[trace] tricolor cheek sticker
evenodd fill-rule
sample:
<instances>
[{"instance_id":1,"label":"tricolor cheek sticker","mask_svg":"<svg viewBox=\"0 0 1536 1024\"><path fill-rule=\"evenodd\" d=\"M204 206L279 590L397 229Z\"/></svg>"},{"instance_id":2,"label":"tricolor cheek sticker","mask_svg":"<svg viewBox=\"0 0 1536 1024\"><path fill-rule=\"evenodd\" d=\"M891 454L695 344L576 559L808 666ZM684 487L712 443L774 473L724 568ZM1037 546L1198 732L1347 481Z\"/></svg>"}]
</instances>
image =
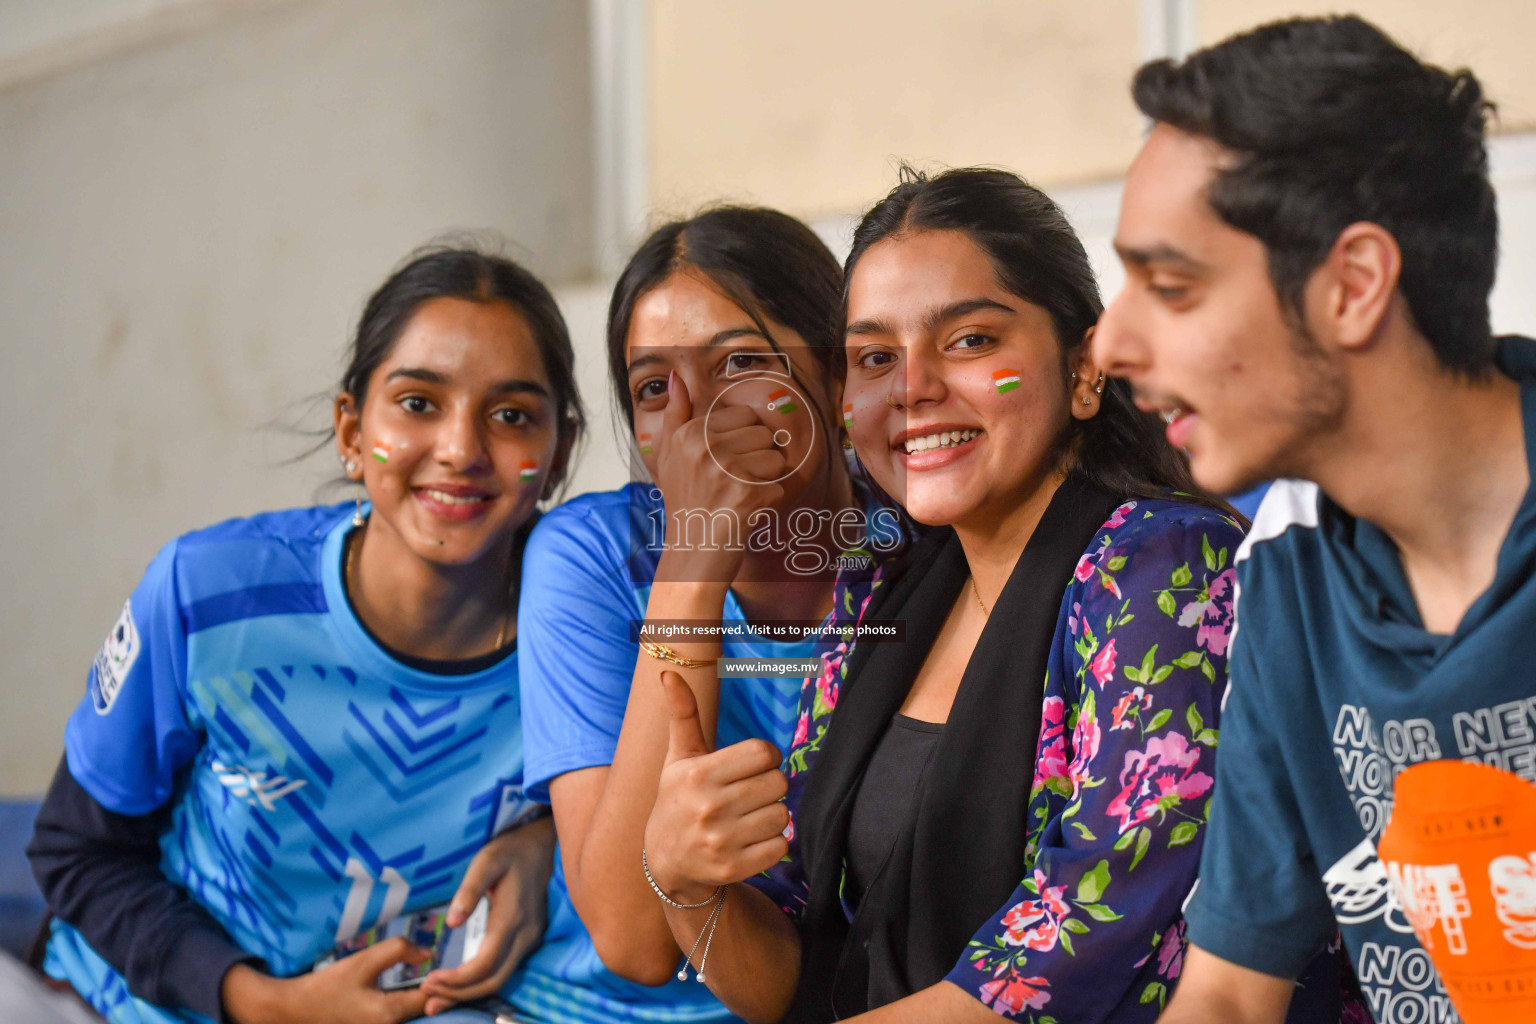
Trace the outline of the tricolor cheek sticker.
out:
<instances>
[{"instance_id":1,"label":"tricolor cheek sticker","mask_svg":"<svg viewBox=\"0 0 1536 1024\"><path fill-rule=\"evenodd\" d=\"M381 463L387 463L391 449L389 445L382 442L377 442L373 447L370 454L376 460Z\"/></svg>"},{"instance_id":2,"label":"tricolor cheek sticker","mask_svg":"<svg viewBox=\"0 0 1536 1024\"><path fill-rule=\"evenodd\" d=\"M638 437L639 449L642 454L650 454L653 452L652 437L651 433L641 433Z\"/></svg>"},{"instance_id":3,"label":"tricolor cheek sticker","mask_svg":"<svg viewBox=\"0 0 1536 1024\"><path fill-rule=\"evenodd\" d=\"M519 476L521 481L526 482L534 481L538 477L539 467L537 462L525 460L520 463Z\"/></svg>"},{"instance_id":4,"label":"tricolor cheek sticker","mask_svg":"<svg viewBox=\"0 0 1536 1024\"><path fill-rule=\"evenodd\" d=\"M797 410L798 406L793 402L791 393L788 389L780 388L769 394L767 407L768 411L777 411L782 415L788 415Z\"/></svg>"},{"instance_id":5,"label":"tricolor cheek sticker","mask_svg":"<svg viewBox=\"0 0 1536 1024\"><path fill-rule=\"evenodd\" d=\"M1020 381L1018 370L1010 368L1004 368L993 372L992 377L998 393L1005 393L1019 387Z\"/></svg>"},{"instance_id":6,"label":"tricolor cheek sticker","mask_svg":"<svg viewBox=\"0 0 1536 1024\"><path fill-rule=\"evenodd\" d=\"M843 406L843 420L846 429L852 429L853 425L853 405L848 403Z\"/></svg>"}]
</instances>

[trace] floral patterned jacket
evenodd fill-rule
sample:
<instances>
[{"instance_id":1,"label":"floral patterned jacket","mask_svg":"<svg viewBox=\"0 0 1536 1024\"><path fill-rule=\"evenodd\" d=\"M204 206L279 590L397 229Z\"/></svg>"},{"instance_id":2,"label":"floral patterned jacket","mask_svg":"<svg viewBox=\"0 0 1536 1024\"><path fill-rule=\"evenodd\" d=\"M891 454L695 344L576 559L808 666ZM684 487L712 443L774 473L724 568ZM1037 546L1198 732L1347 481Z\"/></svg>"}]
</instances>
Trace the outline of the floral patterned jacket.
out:
<instances>
[{"instance_id":1,"label":"floral patterned jacket","mask_svg":"<svg viewBox=\"0 0 1536 1024\"><path fill-rule=\"evenodd\" d=\"M1206 507L1166 500L1126 502L1106 521L1081 559L1063 598L1046 680L1042 729L1035 757L1023 880L1008 901L981 926L947 978L1004 1017L1037 1023L1154 1022L1181 970L1184 947L1181 907L1195 880L1213 777L1227 649L1232 622L1233 558L1243 535L1236 522ZM838 701L850 647L843 643L824 656L825 670L803 684L799 716L784 768L790 779L790 854L780 865L752 881L797 920L807 898L792 817ZM882 566L871 580L838 587L837 614L847 620L860 620L884 574Z\"/></svg>"}]
</instances>

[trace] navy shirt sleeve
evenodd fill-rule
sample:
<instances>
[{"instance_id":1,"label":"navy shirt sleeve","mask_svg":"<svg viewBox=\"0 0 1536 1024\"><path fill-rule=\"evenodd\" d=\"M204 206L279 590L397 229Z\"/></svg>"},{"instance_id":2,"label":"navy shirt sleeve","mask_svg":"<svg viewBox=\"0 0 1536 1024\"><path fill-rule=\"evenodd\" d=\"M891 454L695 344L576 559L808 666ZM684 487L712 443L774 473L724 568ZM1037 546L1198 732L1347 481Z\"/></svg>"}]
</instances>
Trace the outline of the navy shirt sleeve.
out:
<instances>
[{"instance_id":1,"label":"navy shirt sleeve","mask_svg":"<svg viewBox=\"0 0 1536 1024\"><path fill-rule=\"evenodd\" d=\"M548 802L548 781L568 771L612 764L639 650L629 634L634 597L624 562L613 555L612 540L593 516L569 507L546 514L534 531L526 548L518 613L518 659L525 765L525 790L530 798Z\"/></svg>"},{"instance_id":2,"label":"navy shirt sleeve","mask_svg":"<svg viewBox=\"0 0 1536 1024\"><path fill-rule=\"evenodd\" d=\"M1274 672L1283 672L1289 661L1282 653L1256 651L1263 623L1255 623L1251 596L1237 611L1240 627L1234 634L1229 670L1231 691L1226 702L1212 808L1196 891L1186 912L1189 941L1220 958L1273 976L1295 979L1335 932L1336 924L1303 823L1286 757L1275 731L1284 721L1269 707L1257 668L1261 660ZM1325 748L1315 756L1331 757ZM1247 585L1240 566L1239 582Z\"/></svg>"},{"instance_id":3,"label":"navy shirt sleeve","mask_svg":"<svg viewBox=\"0 0 1536 1024\"><path fill-rule=\"evenodd\" d=\"M167 817L164 808L141 816L120 815L100 805L73 777L62 761L37 816L34 835L27 851L35 875L53 913L76 928L106 961L122 974L132 995L161 1006L187 1008L216 1020L224 1020L220 994L223 976L238 962L261 963L234 944L217 922L183 890L161 872L159 838Z\"/></svg>"}]
</instances>

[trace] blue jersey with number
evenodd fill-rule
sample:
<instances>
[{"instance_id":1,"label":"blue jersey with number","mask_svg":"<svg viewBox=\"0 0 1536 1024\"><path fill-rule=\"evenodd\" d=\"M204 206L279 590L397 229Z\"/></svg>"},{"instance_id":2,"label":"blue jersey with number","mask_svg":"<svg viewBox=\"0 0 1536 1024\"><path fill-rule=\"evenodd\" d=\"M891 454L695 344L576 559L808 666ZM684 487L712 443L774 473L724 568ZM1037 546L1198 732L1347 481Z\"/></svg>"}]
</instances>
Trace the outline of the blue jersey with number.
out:
<instances>
[{"instance_id":1,"label":"blue jersey with number","mask_svg":"<svg viewBox=\"0 0 1536 1024\"><path fill-rule=\"evenodd\" d=\"M400 913L449 901L474 853L492 834L525 818L537 806L524 799L517 666L512 656L471 675L437 675L402 665L376 643L357 620L343 591L342 563L351 505L277 512L229 522L178 538L161 551L130 598L89 672L88 692L65 728L70 773L104 807L124 815L142 815L170 804L170 819L161 839L161 869L216 917L239 946L263 958L276 976L302 972L335 945ZM150 1005L129 995L123 980L70 926L59 924L49 945L47 970L70 983L112 1022L162 1024L205 1018Z\"/></svg>"}]
</instances>

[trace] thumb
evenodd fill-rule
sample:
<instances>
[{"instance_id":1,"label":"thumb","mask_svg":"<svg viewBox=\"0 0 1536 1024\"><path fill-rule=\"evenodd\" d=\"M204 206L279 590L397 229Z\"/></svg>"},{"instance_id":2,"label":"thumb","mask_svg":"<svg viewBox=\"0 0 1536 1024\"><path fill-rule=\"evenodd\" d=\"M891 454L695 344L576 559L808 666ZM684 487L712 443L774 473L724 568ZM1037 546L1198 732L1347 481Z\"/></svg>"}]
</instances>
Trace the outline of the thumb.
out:
<instances>
[{"instance_id":1,"label":"thumb","mask_svg":"<svg viewBox=\"0 0 1536 1024\"><path fill-rule=\"evenodd\" d=\"M416 964L424 963L431 956L430 951L414 946L403 936L394 936L347 958L356 964L356 969L374 978L397 963L406 962Z\"/></svg>"},{"instance_id":2,"label":"thumb","mask_svg":"<svg viewBox=\"0 0 1536 1024\"><path fill-rule=\"evenodd\" d=\"M679 674L671 671L663 671L661 677L667 696L669 717L669 739L667 763L708 754L710 749L699 720L697 703L691 690Z\"/></svg>"},{"instance_id":3,"label":"thumb","mask_svg":"<svg viewBox=\"0 0 1536 1024\"><path fill-rule=\"evenodd\" d=\"M663 439L670 439L680 427L692 418L692 408L691 397L682 376L675 371L669 372L668 383L668 402L663 412L662 433Z\"/></svg>"}]
</instances>

